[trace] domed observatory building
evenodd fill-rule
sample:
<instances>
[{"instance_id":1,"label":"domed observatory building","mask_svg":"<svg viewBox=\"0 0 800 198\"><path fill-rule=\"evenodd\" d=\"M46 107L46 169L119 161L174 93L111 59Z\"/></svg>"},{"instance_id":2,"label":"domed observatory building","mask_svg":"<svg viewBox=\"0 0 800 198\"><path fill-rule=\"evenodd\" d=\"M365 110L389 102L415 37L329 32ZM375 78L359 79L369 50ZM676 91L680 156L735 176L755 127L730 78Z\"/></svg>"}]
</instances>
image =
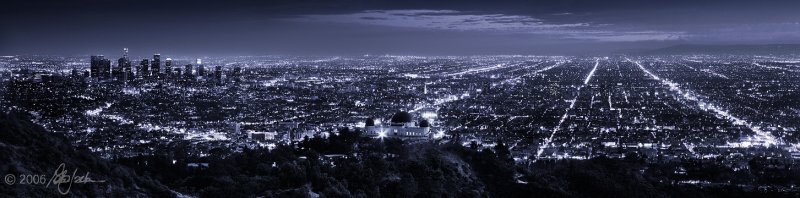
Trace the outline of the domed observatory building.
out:
<instances>
[{"instance_id":1,"label":"domed observatory building","mask_svg":"<svg viewBox=\"0 0 800 198\"><path fill-rule=\"evenodd\" d=\"M406 139L423 139L432 137L430 130L431 126L430 122L424 119L415 122L413 115L407 112L398 112L392 116L389 123L381 123L372 118L367 119L365 126L366 135L374 137L392 137Z\"/></svg>"}]
</instances>

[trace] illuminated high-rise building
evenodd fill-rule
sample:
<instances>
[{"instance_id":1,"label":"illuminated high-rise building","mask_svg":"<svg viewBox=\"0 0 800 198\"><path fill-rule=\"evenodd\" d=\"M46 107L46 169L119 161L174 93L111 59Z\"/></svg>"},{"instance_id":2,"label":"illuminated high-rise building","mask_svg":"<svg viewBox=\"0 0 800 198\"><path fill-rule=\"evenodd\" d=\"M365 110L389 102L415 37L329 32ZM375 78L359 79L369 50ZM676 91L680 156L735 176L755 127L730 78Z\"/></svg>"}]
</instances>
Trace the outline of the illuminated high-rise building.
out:
<instances>
[{"instance_id":1,"label":"illuminated high-rise building","mask_svg":"<svg viewBox=\"0 0 800 198\"><path fill-rule=\"evenodd\" d=\"M204 67L204 65L198 65L197 71L197 75L200 77L205 77L206 73L206 71Z\"/></svg>"},{"instance_id":2,"label":"illuminated high-rise building","mask_svg":"<svg viewBox=\"0 0 800 198\"><path fill-rule=\"evenodd\" d=\"M103 75L105 79L111 78L111 61L108 59L103 59L102 62Z\"/></svg>"},{"instance_id":3,"label":"illuminated high-rise building","mask_svg":"<svg viewBox=\"0 0 800 198\"><path fill-rule=\"evenodd\" d=\"M218 82L216 83L221 83L222 81L222 66L216 66L215 68L214 75L214 79Z\"/></svg>"},{"instance_id":4,"label":"illuminated high-rise building","mask_svg":"<svg viewBox=\"0 0 800 198\"><path fill-rule=\"evenodd\" d=\"M140 62L138 76L141 78L145 78L149 77L150 72L149 71L149 59L144 59Z\"/></svg>"},{"instance_id":5,"label":"illuminated high-rise building","mask_svg":"<svg viewBox=\"0 0 800 198\"><path fill-rule=\"evenodd\" d=\"M170 58L166 58L164 68L164 76L169 77L173 76L172 75L172 59Z\"/></svg>"},{"instance_id":6,"label":"illuminated high-rise building","mask_svg":"<svg viewBox=\"0 0 800 198\"><path fill-rule=\"evenodd\" d=\"M105 59L103 55L99 55L95 56L92 56L91 64L90 69L92 78L93 77L99 79L106 79L110 77L111 73L111 61L107 59Z\"/></svg>"},{"instance_id":7,"label":"illuminated high-rise building","mask_svg":"<svg viewBox=\"0 0 800 198\"><path fill-rule=\"evenodd\" d=\"M124 65L119 63L121 63L119 59L118 59L116 67L112 67L111 73L112 79L119 80L121 80L123 76L122 75L122 67L120 66Z\"/></svg>"},{"instance_id":8,"label":"illuminated high-rise building","mask_svg":"<svg viewBox=\"0 0 800 198\"><path fill-rule=\"evenodd\" d=\"M159 78L160 74L160 62L161 64L160 58L160 54L154 54L153 56L153 60L151 63L151 76L154 78Z\"/></svg>"},{"instance_id":9,"label":"illuminated high-rise building","mask_svg":"<svg viewBox=\"0 0 800 198\"><path fill-rule=\"evenodd\" d=\"M197 76L202 77L200 78L205 77L206 73L204 66L201 59L197 59L196 61L197 67Z\"/></svg>"},{"instance_id":10,"label":"illuminated high-rise building","mask_svg":"<svg viewBox=\"0 0 800 198\"><path fill-rule=\"evenodd\" d=\"M241 79L242 72L242 68L239 66L235 66L232 71L230 77L234 82L239 82Z\"/></svg>"},{"instance_id":11,"label":"illuminated high-rise building","mask_svg":"<svg viewBox=\"0 0 800 198\"><path fill-rule=\"evenodd\" d=\"M191 64L187 64L186 66L185 64L184 76L187 78L192 78L193 76L192 66L193 67Z\"/></svg>"},{"instance_id":12,"label":"illuminated high-rise building","mask_svg":"<svg viewBox=\"0 0 800 198\"><path fill-rule=\"evenodd\" d=\"M131 65L130 61L128 58L128 48L124 48L124 54L122 58L118 59L117 73L119 73L114 76L120 80L126 81L131 80L132 76Z\"/></svg>"},{"instance_id":13,"label":"illuminated high-rise building","mask_svg":"<svg viewBox=\"0 0 800 198\"><path fill-rule=\"evenodd\" d=\"M93 55L92 57L91 55L90 72L91 77L95 78L99 78L101 75L100 76L101 70L101 60L105 58L104 57L103 55Z\"/></svg>"}]
</instances>

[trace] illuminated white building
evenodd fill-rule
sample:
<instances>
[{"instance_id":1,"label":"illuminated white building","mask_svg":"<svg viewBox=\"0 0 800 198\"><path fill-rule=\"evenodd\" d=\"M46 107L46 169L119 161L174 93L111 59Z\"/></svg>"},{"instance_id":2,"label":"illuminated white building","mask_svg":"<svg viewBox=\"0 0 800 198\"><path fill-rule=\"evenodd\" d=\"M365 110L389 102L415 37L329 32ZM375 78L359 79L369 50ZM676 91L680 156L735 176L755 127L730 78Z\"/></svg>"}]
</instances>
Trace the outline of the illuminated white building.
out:
<instances>
[{"instance_id":1,"label":"illuminated white building","mask_svg":"<svg viewBox=\"0 0 800 198\"><path fill-rule=\"evenodd\" d=\"M431 126L429 120L423 119L414 122L413 115L407 112L398 112L392 116L389 123L382 123L372 118L368 119L365 124L365 135L372 137L378 137L382 138L387 137L391 137L407 139L418 139L431 138L434 136L430 131Z\"/></svg>"}]
</instances>

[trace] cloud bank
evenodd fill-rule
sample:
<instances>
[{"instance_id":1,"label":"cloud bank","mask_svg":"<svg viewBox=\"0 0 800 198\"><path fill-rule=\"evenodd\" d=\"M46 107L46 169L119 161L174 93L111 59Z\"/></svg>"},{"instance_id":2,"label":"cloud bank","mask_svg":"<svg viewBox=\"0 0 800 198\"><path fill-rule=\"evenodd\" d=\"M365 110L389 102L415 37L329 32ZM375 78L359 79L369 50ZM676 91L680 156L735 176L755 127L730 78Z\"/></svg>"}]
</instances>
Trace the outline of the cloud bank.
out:
<instances>
[{"instance_id":1,"label":"cloud bank","mask_svg":"<svg viewBox=\"0 0 800 198\"><path fill-rule=\"evenodd\" d=\"M438 30L461 31L474 31L509 34L524 34L539 35L564 39L596 41L601 42L621 42L681 40L689 36L684 32L648 30L623 30L611 24L595 24L588 22L566 23L555 23L546 21L542 19L524 15L490 14L449 10L367 10L360 12L345 14L315 15L302 15L289 20L304 22L339 23L345 23L405 28L420 28Z\"/></svg>"}]
</instances>

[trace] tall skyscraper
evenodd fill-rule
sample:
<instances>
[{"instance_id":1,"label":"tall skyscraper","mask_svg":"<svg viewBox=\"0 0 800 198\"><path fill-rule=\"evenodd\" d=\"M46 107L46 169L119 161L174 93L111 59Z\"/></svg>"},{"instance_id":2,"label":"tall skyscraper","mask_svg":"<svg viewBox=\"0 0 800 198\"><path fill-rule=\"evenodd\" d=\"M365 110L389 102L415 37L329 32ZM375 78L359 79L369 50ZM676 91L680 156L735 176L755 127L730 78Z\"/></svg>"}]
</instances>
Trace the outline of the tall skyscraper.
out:
<instances>
[{"instance_id":1,"label":"tall skyscraper","mask_svg":"<svg viewBox=\"0 0 800 198\"><path fill-rule=\"evenodd\" d=\"M222 66L216 66L215 69L214 73L214 77L217 82L217 83L221 83L222 81Z\"/></svg>"},{"instance_id":2,"label":"tall skyscraper","mask_svg":"<svg viewBox=\"0 0 800 198\"><path fill-rule=\"evenodd\" d=\"M149 72L149 59L143 59L140 63L140 70L138 73L139 77L142 78L148 78L150 73Z\"/></svg>"},{"instance_id":3,"label":"tall skyscraper","mask_svg":"<svg viewBox=\"0 0 800 198\"><path fill-rule=\"evenodd\" d=\"M197 72L197 76L202 77L200 78L205 77L206 73L206 69L205 71L204 65L198 65Z\"/></svg>"},{"instance_id":4,"label":"tall skyscraper","mask_svg":"<svg viewBox=\"0 0 800 198\"><path fill-rule=\"evenodd\" d=\"M205 77L206 73L204 66L201 59L197 59L196 61L197 67L197 76L201 77L201 78Z\"/></svg>"},{"instance_id":5,"label":"tall skyscraper","mask_svg":"<svg viewBox=\"0 0 800 198\"><path fill-rule=\"evenodd\" d=\"M170 58L166 58L165 63L164 76L168 77L172 77L172 59Z\"/></svg>"},{"instance_id":6,"label":"tall skyscraper","mask_svg":"<svg viewBox=\"0 0 800 198\"><path fill-rule=\"evenodd\" d=\"M133 71L132 64L129 58L128 57L128 48L124 48L125 53L124 56L127 61L127 63L124 68L125 72L126 80L131 81L135 79L135 77Z\"/></svg>"},{"instance_id":7,"label":"tall skyscraper","mask_svg":"<svg viewBox=\"0 0 800 198\"><path fill-rule=\"evenodd\" d=\"M117 66L112 68L111 73L112 79L119 80L120 80L123 78L122 73L122 58L119 58L117 62Z\"/></svg>"},{"instance_id":8,"label":"tall skyscraper","mask_svg":"<svg viewBox=\"0 0 800 198\"><path fill-rule=\"evenodd\" d=\"M232 78L233 76L234 81L239 82L241 80L242 68L240 66L236 66L235 68L234 66L234 69L232 73Z\"/></svg>"},{"instance_id":9,"label":"tall skyscraper","mask_svg":"<svg viewBox=\"0 0 800 198\"><path fill-rule=\"evenodd\" d=\"M91 55L90 72L91 77L95 78L99 78L101 75L100 76L101 68L101 60L105 58L104 57L103 55L93 55L92 57Z\"/></svg>"},{"instance_id":10,"label":"tall skyscraper","mask_svg":"<svg viewBox=\"0 0 800 198\"><path fill-rule=\"evenodd\" d=\"M188 79L193 77L192 67L194 67L190 64L186 64L188 65L185 65L184 76Z\"/></svg>"},{"instance_id":11,"label":"tall skyscraper","mask_svg":"<svg viewBox=\"0 0 800 198\"><path fill-rule=\"evenodd\" d=\"M106 79L112 78L111 77L111 61L108 59L103 59L102 61L103 65L102 63L103 74Z\"/></svg>"},{"instance_id":12,"label":"tall skyscraper","mask_svg":"<svg viewBox=\"0 0 800 198\"><path fill-rule=\"evenodd\" d=\"M132 76L131 65L130 61L128 58L128 48L124 48L124 53L123 57L118 60L118 64L117 71L119 73L116 77L120 80L125 81L131 80Z\"/></svg>"},{"instance_id":13,"label":"tall skyscraper","mask_svg":"<svg viewBox=\"0 0 800 198\"><path fill-rule=\"evenodd\" d=\"M152 72L151 76L154 78L159 78L160 74L160 62L161 64L160 58L160 54L154 54L153 56L153 60L151 63L151 72Z\"/></svg>"},{"instance_id":14,"label":"tall skyscraper","mask_svg":"<svg viewBox=\"0 0 800 198\"><path fill-rule=\"evenodd\" d=\"M106 79L110 77L111 73L111 61L107 59L105 59L103 55L100 55L96 56L92 56L91 70L91 74L93 78L94 77L98 79Z\"/></svg>"}]
</instances>

